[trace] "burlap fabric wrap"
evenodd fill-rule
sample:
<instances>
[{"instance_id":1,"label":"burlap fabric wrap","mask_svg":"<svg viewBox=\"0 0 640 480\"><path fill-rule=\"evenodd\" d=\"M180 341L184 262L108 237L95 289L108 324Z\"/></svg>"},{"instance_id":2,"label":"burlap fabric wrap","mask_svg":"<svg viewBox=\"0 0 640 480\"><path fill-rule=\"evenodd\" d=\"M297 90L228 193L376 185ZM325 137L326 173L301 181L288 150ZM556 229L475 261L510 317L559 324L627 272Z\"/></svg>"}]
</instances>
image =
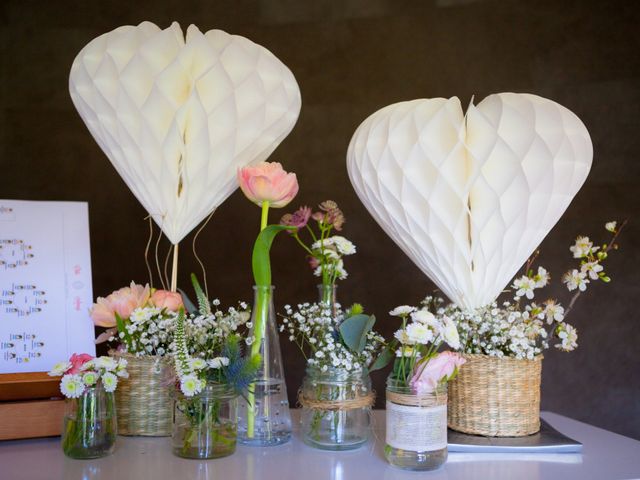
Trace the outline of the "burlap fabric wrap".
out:
<instances>
[{"instance_id":1,"label":"burlap fabric wrap","mask_svg":"<svg viewBox=\"0 0 640 480\"><path fill-rule=\"evenodd\" d=\"M127 368L129 379L120 378L115 392L118 428L118 434L125 435L154 436L170 436L172 432L173 412L173 387L170 383L172 367L169 359L163 357L147 356L137 357L128 353L110 352L111 356L124 358L128 363Z\"/></svg>"},{"instance_id":2,"label":"burlap fabric wrap","mask_svg":"<svg viewBox=\"0 0 640 480\"><path fill-rule=\"evenodd\" d=\"M508 358L499 358L474 354L463 354L466 361L456 378L448 384L448 426L452 429L465 433L496 437L525 436L538 432L540 428L539 414L540 410L540 391L542 359L541 355L532 360Z\"/></svg>"}]
</instances>

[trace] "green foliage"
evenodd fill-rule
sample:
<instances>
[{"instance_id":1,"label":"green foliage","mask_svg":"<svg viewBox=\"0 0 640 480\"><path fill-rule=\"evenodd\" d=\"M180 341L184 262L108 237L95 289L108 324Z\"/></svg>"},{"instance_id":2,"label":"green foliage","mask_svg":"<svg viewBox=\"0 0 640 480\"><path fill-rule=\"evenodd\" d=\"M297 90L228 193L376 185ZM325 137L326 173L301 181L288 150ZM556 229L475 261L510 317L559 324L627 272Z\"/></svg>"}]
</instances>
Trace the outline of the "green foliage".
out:
<instances>
[{"instance_id":1,"label":"green foliage","mask_svg":"<svg viewBox=\"0 0 640 480\"><path fill-rule=\"evenodd\" d=\"M198 281L196 276L192 272L191 279L198 303L198 310L200 315L207 316L211 315L211 306L209 301L207 297L201 287Z\"/></svg>"},{"instance_id":2,"label":"green foliage","mask_svg":"<svg viewBox=\"0 0 640 480\"><path fill-rule=\"evenodd\" d=\"M176 350L174 357L175 366L178 372L185 372L189 370L189 358L185 327L185 319L186 319L184 310L181 307L176 322L175 336Z\"/></svg>"},{"instance_id":3,"label":"green foliage","mask_svg":"<svg viewBox=\"0 0 640 480\"><path fill-rule=\"evenodd\" d=\"M365 311L362 305L358 303L354 303L346 312L346 317L348 318L357 315L361 314Z\"/></svg>"},{"instance_id":4,"label":"green foliage","mask_svg":"<svg viewBox=\"0 0 640 480\"><path fill-rule=\"evenodd\" d=\"M357 314L346 319L340 324L339 329L340 335L343 342L351 351L358 353L362 353L366 345L367 335L372 329L375 322L375 316L370 316L363 314Z\"/></svg>"},{"instance_id":5,"label":"green foliage","mask_svg":"<svg viewBox=\"0 0 640 480\"><path fill-rule=\"evenodd\" d=\"M188 313L192 314L198 311L194 304L188 296L182 289L178 288L178 290L182 296L183 302L185 306Z\"/></svg>"},{"instance_id":6,"label":"green foliage","mask_svg":"<svg viewBox=\"0 0 640 480\"><path fill-rule=\"evenodd\" d=\"M269 254L271 246L276 235L283 230L295 230L295 228L282 225L270 225L263 229L258 236L254 245L252 257L252 267L256 286L267 286L271 285L271 271Z\"/></svg>"},{"instance_id":7,"label":"green foliage","mask_svg":"<svg viewBox=\"0 0 640 480\"><path fill-rule=\"evenodd\" d=\"M387 344L384 348L379 354L376 358L374 362L369 369L370 372L374 371L379 370L385 367L393 360L395 356L396 342L392 342L391 344Z\"/></svg>"},{"instance_id":8,"label":"green foliage","mask_svg":"<svg viewBox=\"0 0 640 480\"><path fill-rule=\"evenodd\" d=\"M116 324L118 331L124 334L123 339L128 351L132 350L133 341L130 335L126 329L125 324L123 320L116 311L115 314Z\"/></svg>"}]
</instances>

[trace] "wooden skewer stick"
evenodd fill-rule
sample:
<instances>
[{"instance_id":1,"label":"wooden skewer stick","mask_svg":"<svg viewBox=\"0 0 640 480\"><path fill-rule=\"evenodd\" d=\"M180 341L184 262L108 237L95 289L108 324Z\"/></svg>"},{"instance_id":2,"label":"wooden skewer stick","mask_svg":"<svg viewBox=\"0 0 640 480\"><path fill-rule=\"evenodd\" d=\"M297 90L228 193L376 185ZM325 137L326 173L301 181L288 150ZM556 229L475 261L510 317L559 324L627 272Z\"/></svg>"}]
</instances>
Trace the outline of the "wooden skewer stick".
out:
<instances>
[{"instance_id":1,"label":"wooden skewer stick","mask_svg":"<svg viewBox=\"0 0 640 480\"><path fill-rule=\"evenodd\" d=\"M171 280L171 291L176 293L177 289L177 285L178 263L178 244L175 244L173 251L172 271Z\"/></svg>"}]
</instances>

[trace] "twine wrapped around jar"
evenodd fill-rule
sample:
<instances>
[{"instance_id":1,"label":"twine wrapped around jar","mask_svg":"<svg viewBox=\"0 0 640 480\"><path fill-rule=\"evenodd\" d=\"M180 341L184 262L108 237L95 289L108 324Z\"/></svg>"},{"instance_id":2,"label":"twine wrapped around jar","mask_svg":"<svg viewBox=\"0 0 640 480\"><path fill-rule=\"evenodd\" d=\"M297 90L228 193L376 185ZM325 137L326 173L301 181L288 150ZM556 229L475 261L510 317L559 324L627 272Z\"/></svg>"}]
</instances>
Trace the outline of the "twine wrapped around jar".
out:
<instances>
[{"instance_id":1,"label":"twine wrapped around jar","mask_svg":"<svg viewBox=\"0 0 640 480\"><path fill-rule=\"evenodd\" d=\"M303 407L313 410L342 411L374 406L375 398L375 393L371 391L364 395L360 395L350 399L332 400L316 399L306 398L300 390L298 397L299 404Z\"/></svg>"},{"instance_id":2,"label":"twine wrapped around jar","mask_svg":"<svg viewBox=\"0 0 640 480\"><path fill-rule=\"evenodd\" d=\"M171 374L171 362L164 357L146 356L137 357L129 353L115 352L109 352L111 356L124 358L128 362L127 369L130 378L121 378L115 393L118 429L118 434L125 435L156 436L168 436L172 435L173 411L173 399L172 395L173 387L169 381Z\"/></svg>"},{"instance_id":3,"label":"twine wrapped around jar","mask_svg":"<svg viewBox=\"0 0 640 480\"><path fill-rule=\"evenodd\" d=\"M476 354L463 354L466 362L455 379L449 382L448 397L448 425L451 429L465 433L485 436L506 437L526 436L538 432L540 428L540 394L542 354L532 360L509 358L500 358Z\"/></svg>"}]
</instances>

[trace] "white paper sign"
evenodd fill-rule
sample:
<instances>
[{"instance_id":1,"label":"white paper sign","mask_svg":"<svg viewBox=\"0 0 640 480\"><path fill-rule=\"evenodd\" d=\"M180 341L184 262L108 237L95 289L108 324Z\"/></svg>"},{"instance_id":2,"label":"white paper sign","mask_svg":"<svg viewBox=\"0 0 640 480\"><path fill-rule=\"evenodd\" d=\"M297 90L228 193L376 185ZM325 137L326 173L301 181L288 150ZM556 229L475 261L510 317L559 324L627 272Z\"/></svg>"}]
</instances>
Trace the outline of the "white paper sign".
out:
<instances>
[{"instance_id":1,"label":"white paper sign","mask_svg":"<svg viewBox=\"0 0 640 480\"><path fill-rule=\"evenodd\" d=\"M88 311L92 303L91 268L87 203L80 202L47 202L0 200L0 373L17 373L47 371L56 363L68 359L72 353L87 353L95 355L94 330Z\"/></svg>"},{"instance_id":2,"label":"white paper sign","mask_svg":"<svg viewBox=\"0 0 640 480\"><path fill-rule=\"evenodd\" d=\"M400 405L390 402L386 402L386 443L393 448L419 452L439 450L447 447L447 414L446 405L442 405L430 407L420 407Z\"/></svg>"}]
</instances>

